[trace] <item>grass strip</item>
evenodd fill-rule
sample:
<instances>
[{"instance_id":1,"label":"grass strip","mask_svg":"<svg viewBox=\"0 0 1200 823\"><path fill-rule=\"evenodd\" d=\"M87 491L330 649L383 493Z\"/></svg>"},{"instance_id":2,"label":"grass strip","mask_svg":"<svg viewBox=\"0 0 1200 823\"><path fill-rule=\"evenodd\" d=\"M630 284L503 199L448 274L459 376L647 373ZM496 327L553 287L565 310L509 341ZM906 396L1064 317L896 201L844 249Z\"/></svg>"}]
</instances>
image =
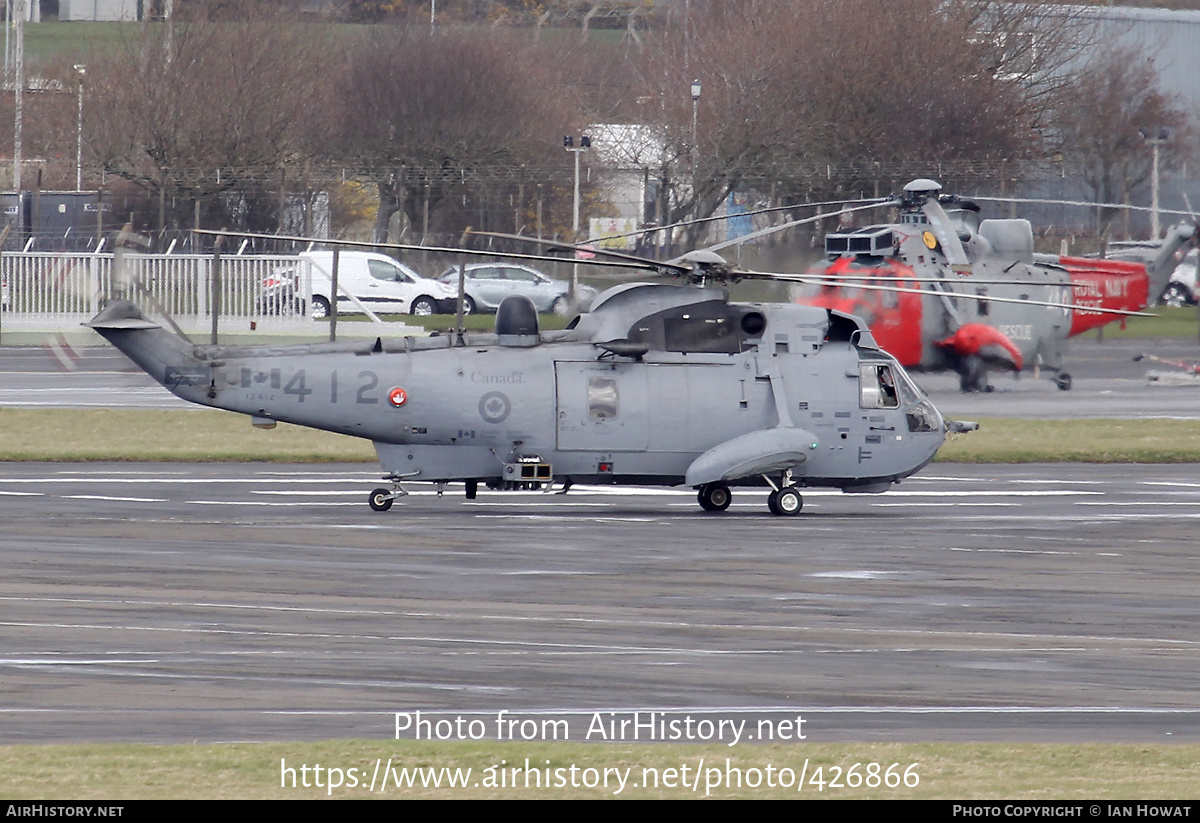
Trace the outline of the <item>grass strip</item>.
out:
<instances>
[{"instance_id":1,"label":"grass strip","mask_svg":"<svg viewBox=\"0 0 1200 823\"><path fill-rule=\"evenodd\" d=\"M208 409L185 410L39 409L35 410L0 408L0 461L84 462L91 461L207 462L374 462L376 455L370 441L282 423L272 430L253 429L247 415Z\"/></svg>"},{"instance_id":2,"label":"grass strip","mask_svg":"<svg viewBox=\"0 0 1200 823\"><path fill-rule=\"evenodd\" d=\"M375 462L375 451L367 440L285 424L268 431L253 429L246 415L206 409L187 410L27 409L0 408L0 460L54 462L112 461L185 462ZM938 462L993 463L1062 462L1135 463L1200 463L1200 421L1165 419L1118 420L1114 419L1061 420L982 419L979 432L949 437L938 456Z\"/></svg>"},{"instance_id":3,"label":"grass strip","mask_svg":"<svg viewBox=\"0 0 1200 823\"><path fill-rule=\"evenodd\" d=\"M1199 745L927 743L712 745L477 742L371 741L188 745L95 744L0 747L0 770L6 799L103 800L161 799L460 798L671 798L676 797L842 799L1069 800L1194 798L1200 755ZM390 762L397 777L405 769L415 785L396 788L394 778L381 792L379 775ZM879 775L879 784L894 763L893 775L909 774L909 786L867 785L870 774ZM620 792L615 772L609 772L609 786L602 784L606 767L626 774L626 787ZM447 768L465 778L466 786L447 787ZM421 785L438 774L443 786ZM367 788L375 775L376 792Z\"/></svg>"},{"instance_id":4,"label":"grass strip","mask_svg":"<svg viewBox=\"0 0 1200 823\"><path fill-rule=\"evenodd\" d=\"M1200 462L1200 420L1152 419L1096 419L1050 420L996 419L979 419L980 431L949 437L937 456L937 462L987 463L1076 462L1101 463L1183 463Z\"/></svg>"}]
</instances>

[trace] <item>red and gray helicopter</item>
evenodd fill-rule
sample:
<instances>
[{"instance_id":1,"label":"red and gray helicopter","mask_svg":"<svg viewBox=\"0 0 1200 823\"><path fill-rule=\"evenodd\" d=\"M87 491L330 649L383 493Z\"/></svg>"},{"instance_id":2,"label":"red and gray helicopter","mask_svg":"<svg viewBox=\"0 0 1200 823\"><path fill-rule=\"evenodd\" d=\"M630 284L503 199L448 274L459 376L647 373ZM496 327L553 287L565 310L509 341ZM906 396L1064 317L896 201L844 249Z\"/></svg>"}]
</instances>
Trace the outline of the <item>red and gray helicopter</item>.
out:
<instances>
[{"instance_id":1,"label":"red and gray helicopter","mask_svg":"<svg viewBox=\"0 0 1200 823\"><path fill-rule=\"evenodd\" d=\"M1142 311L1162 291L1173 269L1177 250L1195 238L1196 228L1182 223L1171 230L1151 262L1141 263L1035 253L1031 224L1025 219L982 219L978 205L957 196L941 194L940 184L923 178L906 184L902 196L887 203L899 207L899 221L830 233L825 237L825 261L810 269L800 302L855 314L865 319L879 345L913 370L955 370L964 391L990 391L987 372L1044 369L1056 374L1057 387L1067 391L1073 382L1062 366L1067 339Z\"/></svg>"}]
</instances>

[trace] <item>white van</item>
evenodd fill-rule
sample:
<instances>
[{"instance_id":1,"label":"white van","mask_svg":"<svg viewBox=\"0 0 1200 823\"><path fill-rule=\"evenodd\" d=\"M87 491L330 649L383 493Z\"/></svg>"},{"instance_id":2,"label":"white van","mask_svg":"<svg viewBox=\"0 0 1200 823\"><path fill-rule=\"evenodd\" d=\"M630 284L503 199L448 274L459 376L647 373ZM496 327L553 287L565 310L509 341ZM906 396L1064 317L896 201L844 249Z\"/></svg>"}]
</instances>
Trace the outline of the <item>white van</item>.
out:
<instances>
[{"instance_id":1,"label":"white van","mask_svg":"<svg viewBox=\"0 0 1200 823\"><path fill-rule=\"evenodd\" d=\"M376 313L405 313L422 316L440 313L454 313L456 309L456 291L436 281L423 278L406 266L385 255L369 252L345 250L339 253L338 280L339 293L337 305L339 314L361 312L360 306L346 296L351 293L362 306ZM260 308L263 313L305 312L303 290L297 282L294 267L283 267L264 280ZM309 262L312 270L311 315L317 319L330 314L333 251L302 252L298 257Z\"/></svg>"}]
</instances>

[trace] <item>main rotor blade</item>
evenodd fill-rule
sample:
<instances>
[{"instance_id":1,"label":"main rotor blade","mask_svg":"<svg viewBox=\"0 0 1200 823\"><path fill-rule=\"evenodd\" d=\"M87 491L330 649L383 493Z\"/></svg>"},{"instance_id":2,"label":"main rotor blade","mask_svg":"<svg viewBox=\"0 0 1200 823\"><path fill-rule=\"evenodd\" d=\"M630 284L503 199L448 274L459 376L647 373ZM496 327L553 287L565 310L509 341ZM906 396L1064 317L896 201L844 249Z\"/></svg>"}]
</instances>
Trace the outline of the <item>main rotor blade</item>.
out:
<instances>
[{"instance_id":1,"label":"main rotor blade","mask_svg":"<svg viewBox=\"0 0 1200 823\"><path fill-rule=\"evenodd\" d=\"M715 252L726 247L737 245L793 227L810 223L829 217L877 208L895 201L881 202L850 208L846 208L833 212L827 212L773 226L707 247L703 251Z\"/></svg>"},{"instance_id":2,"label":"main rotor blade","mask_svg":"<svg viewBox=\"0 0 1200 823\"><path fill-rule=\"evenodd\" d=\"M731 214L718 215L640 229L622 234L606 235L604 239L621 239L705 223L769 213L852 203L869 203L873 207L889 206L895 203L894 198L856 198L850 199L823 201L770 207Z\"/></svg>"},{"instance_id":3,"label":"main rotor blade","mask_svg":"<svg viewBox=\"0 0 1200 823\"><path fill-rule=\"evenodd\" d=\"M730 273L736 277L746 276L763 279L780 276L802 276L823 279L834 285L848 281L852 283L879 281L894 281L900 283L928 283L943 284L1021 286L1035 287L1051 285L1067 286L1071 283L1035 282L1024 280L977 278L970 276L959 279L950 279L946 278L879 274L862 274L810 272L802 274L768 272L738 269Z\"/></svg>"},{"instance_id":4,"label":"main rotor blade","mask_svg":"<svg viewBox=\"0 0 1200 823\"><path fill-rule=\"evenodd\" d=\"M643 268L653 270L658 270L665 267L675 269L682 273L691 272L689 268L670 262L656 261L652 259L619 251L602 248L592 248L582 244L569 244L559 241L513 234L470 230L468 233L473 235L506 239L527 242L560 249L567 251L585 251L591 254L601 255L621 260L629 261L627 267ZM553 258L561 261L563 258Z\"/></svg>"},{"instance_id":5,"label":"main rotor blade","mask_svg":"<svg viewBox=\"0 0 1200 823\"><path fill-rule=\"evenodd\" d=\"M932 289L923 289L865 284L853 287L867 290L939 296L955 299L960 298L970 300L1066 309L1084 313L1109 314L1124 316L1149 317L1158 317L1153 313L1100 307L1082 306L1076 304L994 296L990 295L978 295ZM781 275L775 274L762 279L773 279L810 285L823 286L838 285L825 280L803 275ZM1048 284L1070 289L1071 284ZM754 279L755 273L747 272L746 277Z\"/></svg>"},{"instance_id":6,"label":"main rotor blade","mask_svg":"<svg viewBox=\"0 0 1200 823\"><path fill-rule=\"evenodd\" d=\"M972 195L965 199L993 202L1080 206L1094 208L1107 208L1149 212L1153 211L1152 207L1135 206L1126 204L1050 199L1003 197L999 197ZM1191 212L1165 209L1160 208L1158 213L1183 216L1191 216Z\"/></svg>"},{"instance_id":7,"label":"main rotor blade","mask_svg":"<svg viewBox=\"0 0 1200 823\"><path fill-rule=\"evenodd\" d=\"M564 260L560 257L436 246L425 246L413 244L383 243L260 233L231 230L215 230L191 229L194 233L211 236L225 236L319 244L366 248L380 248L413 251L422 251L490 257L501 257L552 262L577 262L583 265L622 268L631 268L636 267L631 263L618 263L593 260L583 261ZM642 267L654 270L661 264L649 265L643 262Z\"/></svg>"}]
</instances>

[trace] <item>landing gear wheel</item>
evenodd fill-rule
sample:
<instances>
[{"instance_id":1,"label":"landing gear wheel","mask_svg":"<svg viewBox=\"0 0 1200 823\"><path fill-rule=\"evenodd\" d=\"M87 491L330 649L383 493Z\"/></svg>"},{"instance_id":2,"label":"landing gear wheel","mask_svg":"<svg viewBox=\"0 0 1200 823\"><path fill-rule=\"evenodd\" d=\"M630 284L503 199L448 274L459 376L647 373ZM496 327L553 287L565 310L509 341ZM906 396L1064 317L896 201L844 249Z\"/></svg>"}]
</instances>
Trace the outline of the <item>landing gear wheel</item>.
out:
<instances>
[{"instance_id":1,"label":"landing gear wheel","mask_svg":"<svg viewBox=\"0 0 1200 823\"><path fill-rule=\"evenodd\" d=\"M465 481L465 496L467 500L473 500L477 498L478 481L474 479Z\"/></svg>"},{"instance_id":2,"label":"landing gear wheel","mask_svg":"<svg viewBox=\"0 0 1200 823\"><path fill-rule=\"evenodd\" d=\"M994 389L989 385L986 366L979 358L971 357L966 362L960 371L960 389L963 393L984 392L990 392Z\"/></svg>"},{"instance_id":3,"label":"landing gear wheel","mask_svg":"<svg viewBox=\"0 0 1200 823\"><path fill-rule=\"evenodd\" d=\"M368 501L372 510L377 511L386 511L390 509L393 503L392 492L383 488L377 488L371 492Z\"/></svg>"},{"instance_id":4,"label":"landing gear wheel","mask_svg":"<svg viewBox=\"0 0 1200 823\"><path fill-rule=\"evenodd\" d=\"M322 319L330 316L331 307L329 302L326 298L319 296L314 296L312 302L312 317L315 319Z\"/></svg>"},{"instance_id":5,"label":"landing gear wheel","mask_svg":"<svg viewBox=\"0 0 1200 823\"><path fill-rule=\"evenodd\" d=\"M1180 307L1188 305L1190 301L1187 287L1180 283L1172 282L1164 292L1161 297L1161 304L1174 307Z\"/></svg>"},{"instance_id":6,"label":"landing gear wheel","mask_svg":"<svg viewBox=\"0 0 1200 823\"><path fill-rule=\"evenodd\" d=\"M725 511L731 503L732 495L727 485L723 483L712 483L701 486L698 492L698 503L704 511L716 512Z\"/></svg>"},{"instance_id":7,"label":"landing gear wheel","mask_svg":"<svg viewBox=\"0 0 1200 823\"><path fill-rule=\"evenodd\" d=\"M1066 373L1060 373L1055 380L1056 385L1060 391L1069 391L1072 387L1073 383L1071 375Z\"/></svg>"},{"instance_id":8,"label":"landing gear wheel","mask_svg":"<svg viewBox=\"0 0 1200 823\"><path fill-rule=\"evenodd\" d=\"M802 497L795 487L787 486L771 493L768 498L768 507L771 513L778 516L794 516L800 513L803 505Z\"/></svg>"}]
</instances>

